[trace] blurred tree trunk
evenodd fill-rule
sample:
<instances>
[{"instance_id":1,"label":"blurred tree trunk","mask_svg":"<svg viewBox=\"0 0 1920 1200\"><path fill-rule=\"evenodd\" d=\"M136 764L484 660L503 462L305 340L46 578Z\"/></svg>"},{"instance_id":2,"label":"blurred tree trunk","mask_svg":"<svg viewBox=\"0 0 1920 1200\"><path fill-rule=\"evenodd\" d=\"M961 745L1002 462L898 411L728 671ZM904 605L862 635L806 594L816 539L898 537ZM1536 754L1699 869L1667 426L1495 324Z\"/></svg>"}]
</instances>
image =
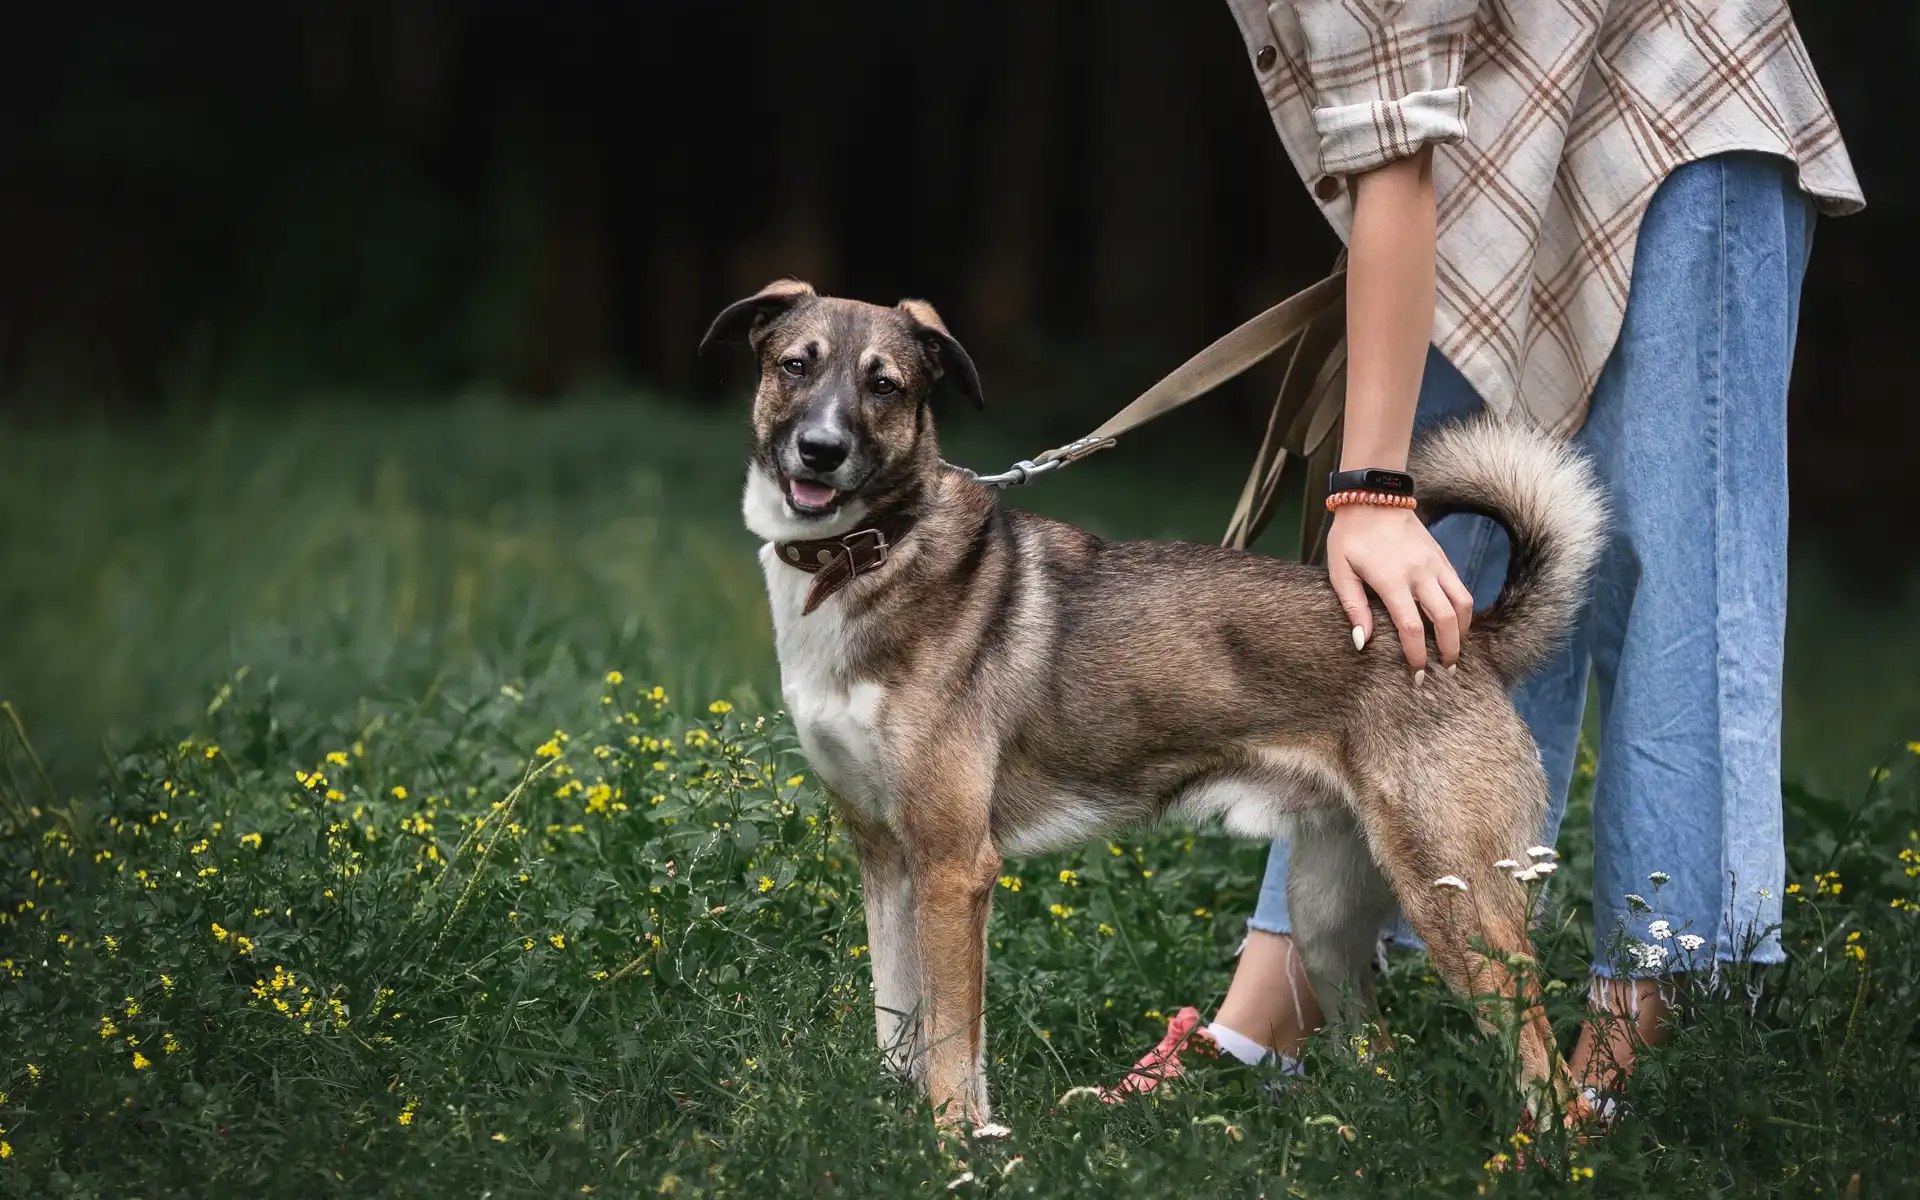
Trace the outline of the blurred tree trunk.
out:
<instances>
[{"instance_id":1,"label":"blurred tree trunk","mask_svg":"<svg viewBox=\"0 0 1920 1200\"><path fill-rule=\"evenodd\" d=\"M1092 332L1103 339L1143 342L1149 347L1189 347L1202 334L1204 273L1202 261L1208 242L1207 174L1203 72L1233 69L1232 62L1201 62L1197 23L1216 14L1144 0L1106 0L1090 23L1093 45L1080 51L1095 54L1098 87L1092 133L1093 224L1090 269Z\"/></svg>"},{"instance_id":2,"label":"blurred tree trunk","mask_svg":"<svg viewBox=\"0 0 1920 1200\"><path fill-rule=\"evenodd\" d=\"M1023 338L1030 337L1039 321L1047 253L1045 239L1057 175L1054 166L1060 135L1055 83L1060 49L1061 6L1058 0L1026 0L1015 5L1007 32L1008 48L976 199L981 210L976 245L961 291L964 324L975 354L1007 363L1018 353Z\"/></svg>"},{"instance_id":3,"label":"blurred tree trunk","mask_svg":"<svg viewBox=\"0 0 1920 1200\"><path fill-rule=\"evenodd\" d=\"M537 396L554 397L607 365L610 283L608 272L610 249L605 219L601 170L592 129L570 129L548 140L547 172L541 209L544 226L536 272L533 351L525 387Z\"/></svg>"}]
</instances>

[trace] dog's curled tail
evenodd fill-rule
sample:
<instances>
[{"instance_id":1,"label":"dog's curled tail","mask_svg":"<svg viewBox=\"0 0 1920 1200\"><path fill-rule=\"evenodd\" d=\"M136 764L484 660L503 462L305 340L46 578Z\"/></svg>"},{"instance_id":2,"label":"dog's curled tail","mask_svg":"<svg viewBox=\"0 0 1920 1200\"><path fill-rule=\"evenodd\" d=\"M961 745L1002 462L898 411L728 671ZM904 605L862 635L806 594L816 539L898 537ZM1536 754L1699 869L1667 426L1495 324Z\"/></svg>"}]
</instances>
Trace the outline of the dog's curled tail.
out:
<instances>
[{"instance_id":1,"label":"dog's curled tail","mask_svg":"<svg viewBox=\"0 0 1920 1200\"><path fill-rule=\"evenodd\" d=\"M1506 686L1513 687L1543 666L1565 638L1585 601L1590 574L1603 548L1608 520L1606 498L1590 463L1568 445L1527 427L1483 417L1442 425L1415 445L1410 464L1420 491L1419 516L1429 524L1456 511L1483 515L1501 524L1509 535L1511 552L1505 585L1491 608L1474 616L1466 648L1482 653Z\"/></svg>"}]
</instances>

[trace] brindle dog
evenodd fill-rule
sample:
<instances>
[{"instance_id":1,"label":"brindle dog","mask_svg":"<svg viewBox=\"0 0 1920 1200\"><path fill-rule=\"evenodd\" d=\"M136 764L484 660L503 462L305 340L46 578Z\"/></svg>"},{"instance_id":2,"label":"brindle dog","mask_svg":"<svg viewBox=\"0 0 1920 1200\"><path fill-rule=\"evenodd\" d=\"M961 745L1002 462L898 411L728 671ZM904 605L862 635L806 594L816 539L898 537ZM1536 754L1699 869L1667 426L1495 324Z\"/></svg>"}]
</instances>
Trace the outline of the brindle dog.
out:
<instances>
[{"instance_id":1,"label":"brindle dog","mask_svg":"<svg viewBox=\"0 0 1920 1200\"><path fill-rule=\"evenodd\" d=\"M1483 421L1447 427L1415 448L1423 519L1465 509L1495 517L1512 533L1512 567L1499 601L1475 618L1454 669L1409 673L1392 622L1376 607L1376 639L1361 647L1322 569L1209 545L1112 541L1003 506L996 492L941 461L929 399L941 379L978 402L978 372L930 305L910 299L890 308L818 295L808 284L782 280L722 311L702 344L745 338L761 365L743 513L761 548L785 696L804 749L859 848L874 977L877 1035L889 1065L921 1081L942 1120L988 1121L983 1018L985 928L1002 857L1057 849L1171 815L1217 821L1241 836L1294 839L1288 896L1301 957L1325 1010L1351 1022L1382 920L1397 899L1451 987L1475 998L1482 1023L1512 1034L1528 1104L1577 1102L1530 982L1527 893L1497 861L1521 860L1541 824L1547 791L1537 752L1507 693L1547 658L1575 615L1604 535L1604 499L1587 464L1547 437Z\"/></svg>"}]
</instances>

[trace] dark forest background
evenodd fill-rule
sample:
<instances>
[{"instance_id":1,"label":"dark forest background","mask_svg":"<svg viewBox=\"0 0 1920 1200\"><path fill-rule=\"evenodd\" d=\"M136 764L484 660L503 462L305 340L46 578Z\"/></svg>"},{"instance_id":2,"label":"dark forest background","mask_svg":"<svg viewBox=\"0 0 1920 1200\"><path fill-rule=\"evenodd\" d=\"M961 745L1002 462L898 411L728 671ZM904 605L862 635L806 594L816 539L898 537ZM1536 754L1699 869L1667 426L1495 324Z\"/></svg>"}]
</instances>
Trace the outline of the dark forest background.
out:
<instances>
[{"instance_id":1,"label":"dark forest background","mask_svg":"<svg viewBox=\"0 0 1920 1200\"><path fill-rule=\"evenodd\" d=\"M0 20L0 408L31 422L213 402L269 404L344 389L422 400L484 385L536 403L600 382L651 386L691 404L719 403L727 371L693 356L704 321L725 302L785 273L876 301L918 294L938 304L998 391L1075 432L1230 324L1324 271L1337 247L1279 149L1227 7L1216 0L949 0L498 4L424 0L331 3L10 5ZM1839 537L1896 482L1920 477L1920 413L1913 402L1916 164L1904 127L1920 38L1920 7L1889 2L1803 4L1796 13L1844 128L1870 203L1865 215L1821 224L1806 292L1792 417L1797 514ZM1193 419L1243 429L1263 396L1256 379Z\"/></svg>"}]
</instances>

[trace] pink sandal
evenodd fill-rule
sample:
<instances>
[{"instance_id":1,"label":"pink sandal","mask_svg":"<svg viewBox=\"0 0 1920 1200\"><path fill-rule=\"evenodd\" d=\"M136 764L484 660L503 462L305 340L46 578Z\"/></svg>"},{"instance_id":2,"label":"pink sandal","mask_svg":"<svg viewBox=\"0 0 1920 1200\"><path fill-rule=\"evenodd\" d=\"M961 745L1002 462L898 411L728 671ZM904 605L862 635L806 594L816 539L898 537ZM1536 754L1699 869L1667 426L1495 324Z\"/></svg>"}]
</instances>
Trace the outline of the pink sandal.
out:
<instances>
[{"instance_id":1,"label":"pink sandal","mask_svg":"<svg viewBox=\"0 0 1920 1200\"><path fill-rule=\"evenodd\" d=\"M1100 1098L1107 1103L1121 1103L1131 1096L1149 1093L1163 1082L1180 1077L1185 1072L1180 1058L1184 1050L1216 1060L1222 1052L1203 1024L1200 1014L1194 1006L1182 1007L1169 1021L1167 1033L1154 1049L1140 1059L1117 1086L1100 1090Z\"/></svg>"}]
</instances>

